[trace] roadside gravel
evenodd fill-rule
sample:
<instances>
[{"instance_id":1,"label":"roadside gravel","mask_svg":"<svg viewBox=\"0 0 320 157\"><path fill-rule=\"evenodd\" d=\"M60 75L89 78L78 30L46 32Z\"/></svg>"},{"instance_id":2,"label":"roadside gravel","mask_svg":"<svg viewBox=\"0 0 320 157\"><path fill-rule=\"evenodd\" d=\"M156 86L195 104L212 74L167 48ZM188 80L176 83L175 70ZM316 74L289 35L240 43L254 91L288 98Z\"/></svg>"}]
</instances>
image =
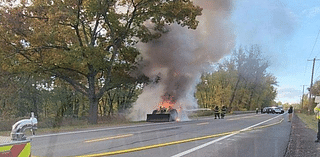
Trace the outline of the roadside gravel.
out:
<instances>
[{"instance_id":1,"label":"roadside gravel","mask_svg":"<svg viewBox=\"0 0 320 157\"><path fill-rule=\"evenodd\" d=\"M316 137L316 133L315 131L311 129L306 127L306 126L299 117L298 117L294 114L293 116L291 128L291 132L289 140L289 142L285 156L286 157L320 157L320 143L315 143Z\"/></svg>"}]
</instances>

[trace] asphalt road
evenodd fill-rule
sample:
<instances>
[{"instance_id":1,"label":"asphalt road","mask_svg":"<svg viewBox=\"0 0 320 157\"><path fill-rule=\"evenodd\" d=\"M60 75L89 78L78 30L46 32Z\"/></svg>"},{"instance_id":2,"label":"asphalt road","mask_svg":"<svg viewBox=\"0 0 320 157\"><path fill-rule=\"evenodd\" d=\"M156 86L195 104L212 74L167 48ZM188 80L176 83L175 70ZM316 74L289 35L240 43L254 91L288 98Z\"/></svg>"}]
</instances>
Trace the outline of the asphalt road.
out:
<instances>
[{"instance_id":1,"label":"asphalt road","mask_svg":"<svg viewBox=\"0 0 320 157\"><path fill-rule=\"evenodd\" d=\"M172 156L177 157L183 156L190 157L213 157L217 156L222 157L248 157L252 156L267 157L277 157L284 156L288 144L290 132L291 123L287 121L287 114L247 114L243 115L228 116L223 119L214 119L210 117L182 122L150 123L132 126L128 126L82 131L54 134L32 136L32 156L104 156L111 155L119 157L141 157L145 156L164 157L168 157Z\"/></svg>"}]
</instances>

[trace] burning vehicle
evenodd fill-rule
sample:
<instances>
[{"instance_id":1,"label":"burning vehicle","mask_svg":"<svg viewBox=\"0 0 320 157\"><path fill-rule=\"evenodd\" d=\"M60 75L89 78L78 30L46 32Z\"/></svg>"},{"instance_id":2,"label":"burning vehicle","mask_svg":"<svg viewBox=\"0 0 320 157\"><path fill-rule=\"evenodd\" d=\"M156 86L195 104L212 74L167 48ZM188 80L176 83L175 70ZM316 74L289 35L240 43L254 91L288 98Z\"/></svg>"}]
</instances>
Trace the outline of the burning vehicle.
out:
<instances>
[{"instance_id":1,"label":"burning vehicle","mask_svg":"<svg viewBox=\"0 0 320 157\"><path fill-rule=\"evenodd\" d=\"M163 122L176 121L178 118L178 114L177 110L172 108L171 106L168 108L167 108L160 106L159 109L153 111L152 114L147 114L147 120L145 121L150 122Z\"/></svg>"},{"instance_id":2,"label":"burning vehicle","mask_svg":"<svg viewBox=\"0 0 320 157\"><path fill-rule=\"evenodd\" d=\"M152 112L152 114L147 114L147 122L164 122L177 121L178 119L178 111L172 107L176 104L172 97L169 96L171 95L166 95L162 97L163 101L158 105L157 109Z\"/></svg>"}]
</instances>

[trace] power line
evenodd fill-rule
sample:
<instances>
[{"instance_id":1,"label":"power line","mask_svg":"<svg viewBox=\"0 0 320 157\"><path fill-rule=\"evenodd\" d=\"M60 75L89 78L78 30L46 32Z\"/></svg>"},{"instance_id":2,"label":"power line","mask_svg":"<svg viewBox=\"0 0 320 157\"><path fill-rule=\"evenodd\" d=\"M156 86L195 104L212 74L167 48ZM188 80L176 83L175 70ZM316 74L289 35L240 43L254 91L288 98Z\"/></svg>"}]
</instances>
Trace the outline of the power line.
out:
<instances>
[{"instance_id":1,"label":"power line","mask_svg":"<svg viewBox=\"0 0 320 157\"><path fill-rule=\"evenodd\" d=\"M310 53L309 57L307 58L310 58L314 50L314 48L316 44L320 33L320 29L319 29L316 39L311 52ZM306 63L304 75L305 77L307 67L307 63ZM317 68L316 72L318 70Z\"/></svg>"},{"instance_id":2,"label":"power line","mask_svg":"<svg viewBox=\"0 0 320 157\"><path fill-rule=\"evenodd\" d=\"M320 30L319 30L314 44L311 52L308 58L310 58L312 53L313 53L315 45L316 45L317 41L319 36Z\"/></svg>"}]
</instances>

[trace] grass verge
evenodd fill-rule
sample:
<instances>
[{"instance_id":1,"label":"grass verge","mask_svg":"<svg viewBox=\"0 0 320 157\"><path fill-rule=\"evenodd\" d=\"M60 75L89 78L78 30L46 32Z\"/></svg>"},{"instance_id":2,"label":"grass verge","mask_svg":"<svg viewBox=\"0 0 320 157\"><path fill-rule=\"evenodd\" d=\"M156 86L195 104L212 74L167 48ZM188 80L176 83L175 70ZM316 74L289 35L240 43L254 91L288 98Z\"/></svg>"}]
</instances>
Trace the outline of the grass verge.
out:
<instances>
[{"instance_id":1,"label":"grass verge","mask_svg":"<svg viewBox=\"0 0 320 157\"><path fill-rule=\"evenodd\" d=\"M312 115L308 115L304 113L295 113L306 125L307 127L317 132L318 131L317 128L318 127L317 120L315 117L315 115L311 114Z\"/></svg>"}]
</instances>

